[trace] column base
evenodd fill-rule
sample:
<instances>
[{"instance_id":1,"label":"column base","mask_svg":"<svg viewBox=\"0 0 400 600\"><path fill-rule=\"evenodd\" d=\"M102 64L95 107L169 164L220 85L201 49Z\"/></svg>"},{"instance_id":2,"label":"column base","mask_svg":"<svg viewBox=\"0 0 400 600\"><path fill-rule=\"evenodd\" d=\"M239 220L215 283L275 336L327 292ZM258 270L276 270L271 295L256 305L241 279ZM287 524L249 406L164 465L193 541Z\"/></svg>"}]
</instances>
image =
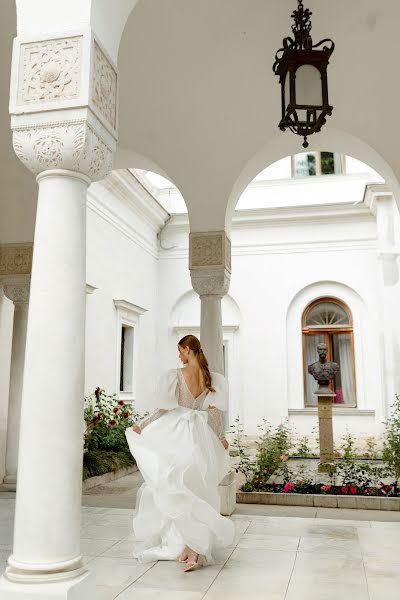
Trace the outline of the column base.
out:
<instances>
[{"instance_id":1,"label":"column base","mask_svg":"<svg viewBox=\"0 0 400 600\"><path fill-rule=\"evenodd\" d=\"M6 484L10 484L15 486L17 482L17 478L16 475L6 475L3 480L3 483Z\"/></svg>"},{"instance_id":2,"label":"column base","mask_svg":"<svg viewBox=\"0 0 400 600\"><path fill-rule=\"evenodd\" d=\"M4 575L0 578L0 596L2 600L81 600L96 600L96 582L94 573L88 571L77 578L56 582L32 584L33 583L17 583L9 581Z\"/></svg>"},{"instance_id":3,"label":"column base","mask_svg":"<svg viewBox=\"0 0 400 600\"><path fill-rule=\"evenodd\" d=\"M230 516L234 511L236 507L236 492L235 471L231 470L224 478L219 485L218 489L220 497L221 502L220 507L220 513L225 516Z\"/></svg>"}]
</instances>

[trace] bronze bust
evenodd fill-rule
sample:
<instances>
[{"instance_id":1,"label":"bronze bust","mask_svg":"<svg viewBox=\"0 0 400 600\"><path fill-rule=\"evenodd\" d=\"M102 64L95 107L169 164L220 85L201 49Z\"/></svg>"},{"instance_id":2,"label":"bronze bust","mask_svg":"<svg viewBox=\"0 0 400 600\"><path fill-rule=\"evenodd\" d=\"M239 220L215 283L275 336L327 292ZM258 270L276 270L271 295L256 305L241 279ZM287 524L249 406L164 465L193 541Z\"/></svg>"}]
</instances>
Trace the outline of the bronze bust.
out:
<instances>
[{"instance_id":1,"label":"bronze bust","mask_svg":"<svg viewBox=\"0 0 400 600\"><path fill-rule=\"evenodd\" d=\"M333 393L329 387L329 383L335 376L339 369L339 365L334 362L327 361L328 346L324 343L318 343L317 350L319 357L319 361L308 366L308 372L319 382L319 387L316 394L332 395Z\"/></svg>"}]
</instances>

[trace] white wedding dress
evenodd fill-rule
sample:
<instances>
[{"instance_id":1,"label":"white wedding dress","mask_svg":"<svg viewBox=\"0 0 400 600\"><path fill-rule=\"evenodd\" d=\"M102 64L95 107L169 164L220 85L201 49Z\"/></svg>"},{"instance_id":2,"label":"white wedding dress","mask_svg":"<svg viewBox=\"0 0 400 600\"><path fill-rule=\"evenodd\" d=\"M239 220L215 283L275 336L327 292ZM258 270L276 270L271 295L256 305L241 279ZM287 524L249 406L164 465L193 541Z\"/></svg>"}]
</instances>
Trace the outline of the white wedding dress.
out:
<instances>
[{"instance_id":1,"label":"white wedding dress","mask_svg":"<svg viewBox=\"0 0 400 600\"><path fill-rule=\"evenodd\" d=\"M208 563L212 563L214 551L232 545L234 534L233 521L220 515L220 500L217 486L230 469L229 454L220 441L225 437L221 410L226 410L228 395L227 384L223 375L212 373L212 385L216 392L206 390L195 399L190 392L180 369L172 369L160 378L156 398L159 408L141 423L142 433L137 435L131 428L126 429L126 437L131 452L145 481L138 492L133 527L136 540L134 555L141 562L161 560L175 560L186 545L205 557Z\"/></svg>"}]
</instances>

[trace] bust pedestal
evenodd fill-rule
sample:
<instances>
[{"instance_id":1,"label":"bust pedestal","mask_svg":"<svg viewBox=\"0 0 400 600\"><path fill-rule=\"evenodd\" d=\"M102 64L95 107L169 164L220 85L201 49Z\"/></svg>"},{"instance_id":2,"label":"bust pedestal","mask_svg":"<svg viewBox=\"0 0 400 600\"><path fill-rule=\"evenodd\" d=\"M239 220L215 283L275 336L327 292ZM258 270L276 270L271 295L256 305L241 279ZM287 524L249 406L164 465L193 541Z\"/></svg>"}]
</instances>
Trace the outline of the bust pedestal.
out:
<instances>
[{"instance_id":1,"label":"bust pedestal","mask_svg":"<svg viewBox=\"0 0 400 600\"><path fill-rule=\"evenodd\" d=\"M319 472L331 472L335 470L334 461L333 430L332 415L332 407L334 399L336 395L332 392L328 393L326 392L320 393L319 391L316 395L318 399L319 438L320 450L320 463L318 469Z\"/></svg>"}]
</instances>

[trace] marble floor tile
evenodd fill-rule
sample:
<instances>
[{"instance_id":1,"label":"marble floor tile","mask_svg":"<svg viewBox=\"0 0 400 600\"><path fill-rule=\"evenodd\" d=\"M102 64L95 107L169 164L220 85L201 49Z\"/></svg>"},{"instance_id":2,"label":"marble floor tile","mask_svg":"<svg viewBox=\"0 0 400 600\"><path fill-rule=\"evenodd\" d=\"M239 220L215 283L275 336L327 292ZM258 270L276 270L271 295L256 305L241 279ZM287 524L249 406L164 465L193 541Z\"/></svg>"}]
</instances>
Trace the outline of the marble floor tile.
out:
<instances>
[{"instance_id":1,"label":"marble floor tile","mask_svg":"<svg viewBox=\"0 0 400 600\"><path fill-rule=\"evenodd\" d=\"M209 589L205 596L205 600L250 598L259 599L257 598L284 600L285 595L292 571L295 558L295 553L267 550L237 548Z\"/></svg>"},{"instance_id":2,"label":"marble floor tile","mask_svg":"<svg viewBox=\"0 0 400 600\"><path fill-rule=\"evenodd\" d=\"M160 590L159 588L144 587L137 583L135 583L127 588L118 596L118 600L194 600L201 600L203 597L203 593L194 591L186 591L171 589Z\"/></svg>"},{"instance_id":3,"label":"marble floor tile","mask_svg":"<svg viewBox=\"0 0 400 600\"><path fill-rule=\"evenodd\" d=\"M114 545L118 543L114 540L102 539L81 539L81 553L87 555L94 556L99 556Z\"/></svg>"},{"instance_id":4,"label":"marble floor tile","mask_svg":"<svg viewBox=\"0 0 400 600\"><path fill-rule=\"evenodd\" d=\"M96 585L96 600L113 600L118 597L120 599L120 594L125 588L122 586L110 586Z\"/></svg>"},{"instance_id":5,"label":"marble floor tile","mask_svg":"<svg viewBox=\"0 0 400 600\"><path fill-rule=\"evenodd\" d=\"M183 565L174 561L159 561L154 566L138 579L136 586L146 588L155 588L159 590L167 590L171 589L181 591L198 592L205 593L219 573L221 569L221 565L212 565L200 568L192 572L188 573L183 573Z\"/></svg>"},{"instance_id":6,"label":"marble floor tile","mask_svg":"<svg viewBox=\"0 0 400 600\"><path fill-rule=\"evenodd\" d=\"M358 539L344 539L336 537L317 535L319 536L301 536L298 551L299 552L327 554L337 554L345 558L361 558L362 556L361 550Z\"/></svg>"},{"instance_id":7,"label":"marble floor tile","mask_svg":"<svg viewBox=\"0 0 400 600\"><path fill-rule=\"evenodd\" d=\"M298 548L300 537L298 536L272 535L264 534L265 535L251 534L244 534L239 541L237 545L238 548L254 548L295 552Z\"/></svg>"},{"instance_id":8,"label":"marble floor tile","mask_svg":"<svg viewBox=\"0 0 400 600\"><path fill-rule=\"evenodd\" d=\"M105 557L120 558L132 558L134 542L132 541L123 540L114 544L105 550L101 555Z\"/></svg>"},{"instance_id":9,"label":"marble floor tile","mask_svg":"<svg viewBox=\"0 0 400 600\"><path fill-rule=\"evenodd\" d=\"M118 541L126 537L129 533L128 528L124 526L114 525L94 525L90 524L82 528L81 533L81 538L86 539L105 539Z\"/></svg>"},{"instance_id":10,"label":"marble floor tile","mask_svg":"<svg viewBox=\"0 0 400 600\"><path fill-rule=\"evenodd\" d=\"M369 529L359 529L358 534L361 550L364 555L379 556L386 557L386 555L393 555L400 556L400 533L397 529L393 530L385 528L380 529L376 528Z\"/></svg>"},{"instance_id":11,"label":"marble floor tile","mask_svg":"<svg viewBox=\"0 0 400 600\"><path fill-rule=\"evenodd\" d=\"M392 555L392 561L389 556L385 559L378 557L364 557L364 564L370 598L370 600L380 600L386 598L398 598L400 587L400 559L399 555L395 556Z\"/></svg>"},{"instance_id":12,"label":"marble floor tile","mask_svg":"<svg viewBox=\"0 0 400 600\"><path fill-rule=\"evenodd\" d=\"M144 574L147 570L151 568L153 563L140 564L132 559L115 558L105 557L97 557L89 562L90 570L95 572L97 585L104 586L119 586L124 588L131 584Z\"/></svg>"},{"instance_id":13,"label":"marble floor tile","mask_svg":"<svg viewBox=\"0 0 400 600\"><path fill-rule=\"evenodd\" d=\"M340 555L311 553L298 553L288 588L286 600L306 599L311 600L336 600L340 598L348 600L368 600L368 594L367 583L362 559L349 559Z\"/></svg>"}]
</instances>

